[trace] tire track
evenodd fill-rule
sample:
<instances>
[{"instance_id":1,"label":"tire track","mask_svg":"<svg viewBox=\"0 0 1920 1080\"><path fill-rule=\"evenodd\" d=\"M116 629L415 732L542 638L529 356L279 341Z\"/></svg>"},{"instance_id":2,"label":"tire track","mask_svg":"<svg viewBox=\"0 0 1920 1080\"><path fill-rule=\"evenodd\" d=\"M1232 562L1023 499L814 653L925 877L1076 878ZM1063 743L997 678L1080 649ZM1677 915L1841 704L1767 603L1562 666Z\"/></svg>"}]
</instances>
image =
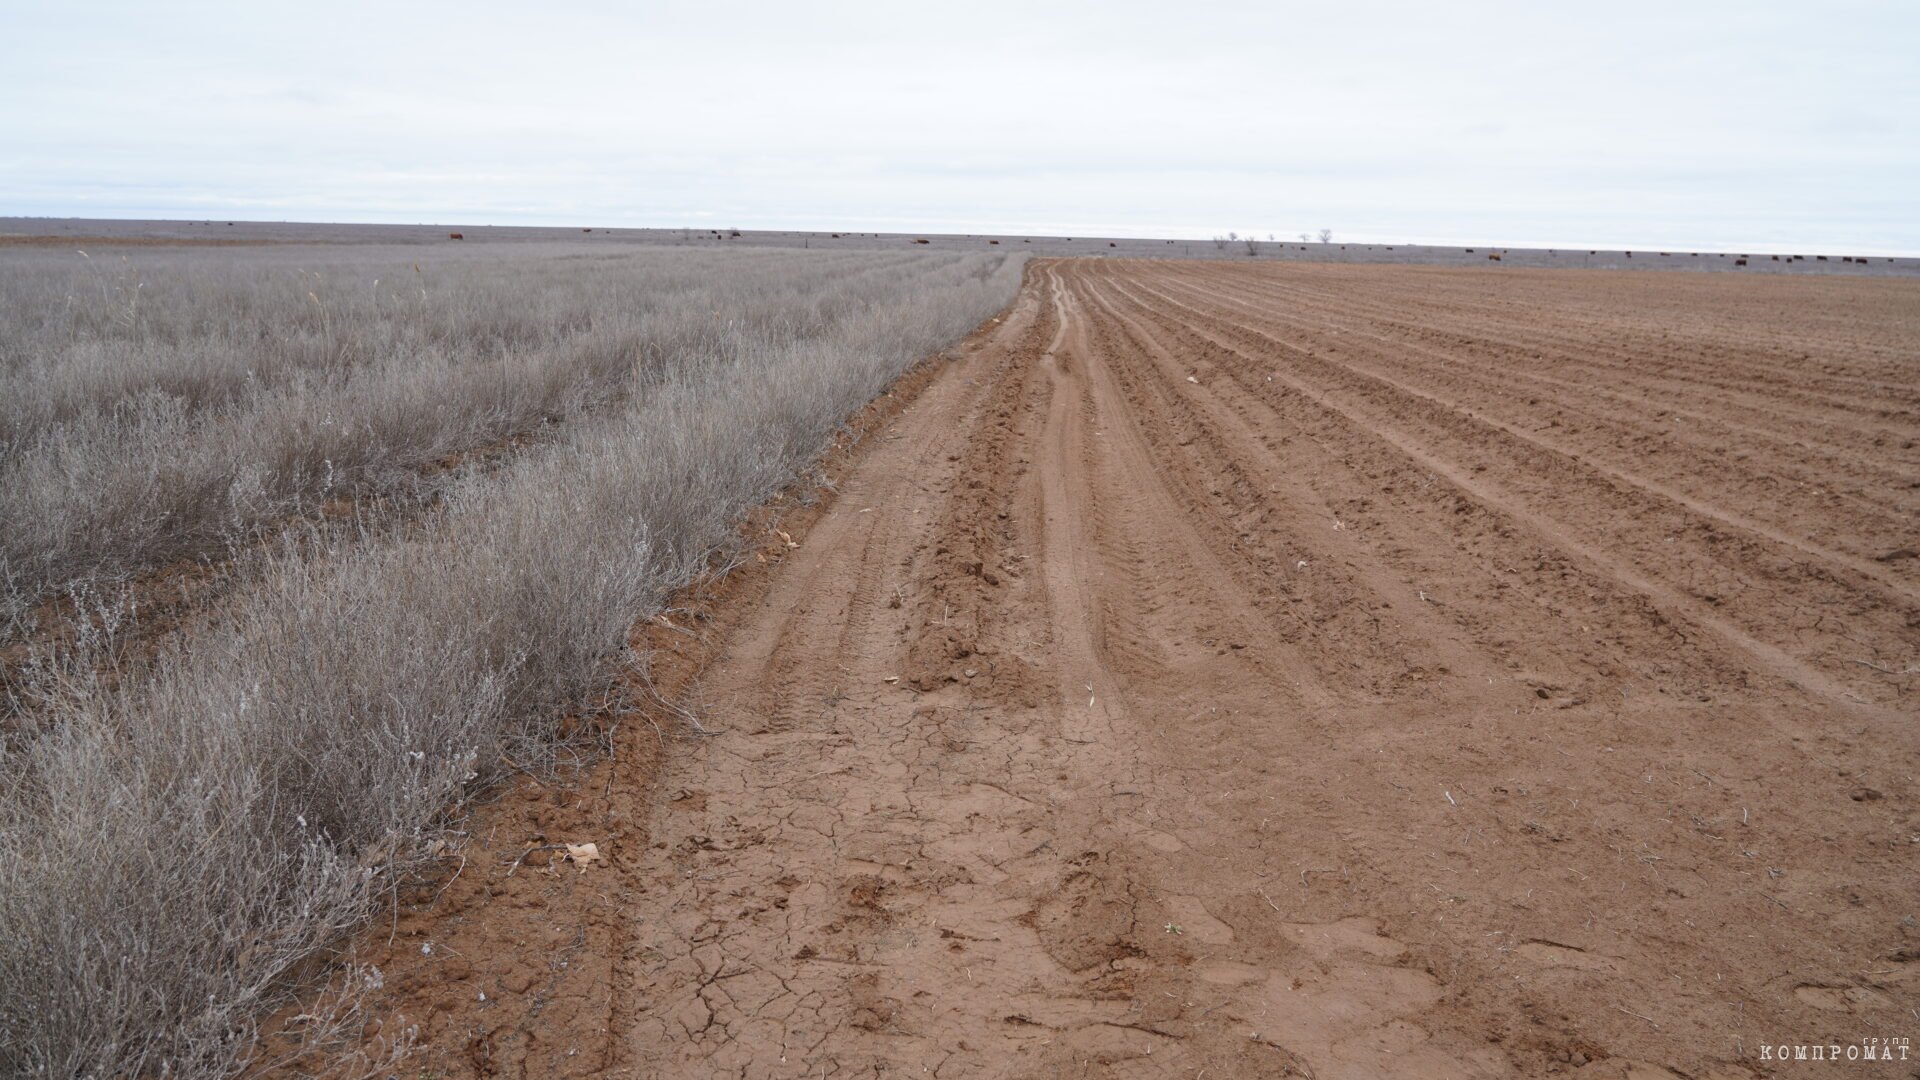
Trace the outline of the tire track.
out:
<instances>
[{"instance_id":1,"label":"tire track","mask_svg":"<svg viewBox=\"0 0 1920 1080\"><path fill-rule=\"evenodd\" d=\"M1180 280L1255 296L1268 308L1293 307L1393 329L1412 337L1439 340L1451 351L1468 353L1489 345L1515 355L1533 357L1550 351L1557 362L1602 373L1615 381L1647 378L1649 357L1660 375L1680 380L1673 389L1687 399L1698 399L1704 391L1720 391L1765 414L1797 399L1817 410L1839 410L1823 422L1854 427L1866 416L1912 420L1920 404L1920 393L1898 363L1899 347L1890 342L1836 341L1835 336L1796 336L1791 345L1744 334L1746 319L1728 320L1703 332L1672 322L1646 322L1616 309L1604 311L1604 318L1569 319L1557 310L1553 319L1539 320L1540 303L1475 304L1456 293L1442 304L1428 296L1396 289L1386 296L1376 289L1333 291L1322 285L1291 282L1276 275L1222 275L1211 266ZM1868 350L1886 352L1882 377L1831 375L1825 369L1833 363L1846 363ZM1850 398L1840 389L1827 401L1809 395L1809 388L1831 382L1867 396ZM1795 307L1793 329L1813 320L1819 309ZM1590 294L1559 289L1546 294L1556 300L1584 301ZM1406 279L1445 284L1460 278L1412 273ZM1886 311L1867 324L1886 329ZM1762 319L1778 320L1780 312L1765 309ZM1670 314L1697 317L1697 313L1678 310ZM1747 339L1729 345L1728 336Z\"/></svg>"},{"instance_id":2,"label":"tire track","mask_svg":"<svg viewBox=\"0 0 1920 1080\"><path fill-rule=\"evenodd\" d=\"M546 896L596 904L595 932L557 954L554 998L582 1017L549 1037L535 1007L518 1035L580 1074L676 1078L751 1076L1507 1078L1548 1074L1754 1076L1751 1047L1795 1033L1885 1029L1920 992L1919 940L1901 918L1920 886L1909 843L1915 828L1911 578L1859 554L1893 542L1898 510L1843 502L1827 534L1771 513L1737 472L1810 478L1889 476L1904 462L1870 441L1743 440L1754 459L1682 484L1637 441L1608 448L1524 429L1511 411L1520 394L1539 394L1611 437L1645 429L1664 396L1583 398L1676 307L1664 275L1554 275L1036 260L1016 307L941 368L865 450L750 604L716 622L716 658L683 700L717 736L671 738L644 808L646 847L616 848L619 871L497 877L485 885L542 915ZM1660 390L1682 408L1757 426L1813 408L1775 355L1797 338L1744 320L1771 296L1851 296L1831 282L1745 282L1685 285L1689 338L1718 341ZM1875 290L1832 351L1843 380L1808 374L1823 409L1866 405L1887 349L1914 328ZM1589 340L1590 370L1521 354ZM480 1075L514 1070L479 1046L466 1055ZM1886 669L1837 667L1843 647ZM503 803L509 830L539 814Z\"/></svg>"},{"instance_id":3,"label":"tire track","mask_svg":"<svg viewBox=\"0 0 1920 1080\"><path fill-rule=\"evenodd\" d=\"M1608 461L1589 447L1574 447L1562 441L1487 414L1487 397L1498 399L1499 391L1489 383L1481 383L1475 409L1443 390L1421 387L1379 370L1375 361L1341 361L1346 369L1432 409L1466 417L1515 441L1557 456L1567 462L1576 463L1614 483L1677 504L1696 515L1759 536L1865 578L1887 590L1897 603L1920 599L1920 585L1903 579L1872 558L1828 547L1806 537L1778 529L1750 515L1685 492L1672 485ZM1262 319L1249 303L1231 301L1243 325L1256 328L1274 325L1270 318ZM1865 523L1879 528L1880 535L1896 534L1901 526L1891 517ZM1366 338L1378 340L1377 336L1356 331Z\"/></svg>"},{"instance_id":4,"label":"tire track","mask_svg":"<svg viewBox=\"0 0 1920 1080\"><path fill-rule=\"evenodd\" d=\"M1229 330L1197 332L1248 361L1264 352L1289 364L1274 377L1305 393L1313 378L1331 379L1344 397L1330 398L1325 385L1315 387L1323 401L1427 470L1519 522L1664 607L1717 634L1759 659L1762 668L1780 671L1834 701L1858 700L1858 692L1877 689L1875 682L1847 669L1835 631L1800 625L1799 610L1748 588L1748 576L1763 578L1784 596L1815 590L1807 601L1813 611L1836 606L1855 618L1873 619L1877 638L1896 649L1891 659L1902 667L1912 664L1915 651L1911 624L1902 610L1862 596L1858 576L1765 550L1766 538L1728 536L1730 530L1687 520L1686 507L1649 508L1650 493L1631 494L1597 475L1585 460L1573 460L1468 413L1343 364L1291 349L1268 334L1213 320ZM1648 517L1650 508L1665 517L1658 530L1685 541L1689 567L1668 571L1682 581L1674 585L1610 553L1617 546L1651 568L1674 562L1644 534L1625 525ZM1578 537L1569 525L1570 494L1560 484L1576 486L1588 521L1605 522L1600 542ZM1724 598L1738 596L1759 619L1760 633L1712 610ZM1526 494L1480 477L1490 452L1507 458L1501 472L1525 480ZM1197 325L1213 317L1164 293L1149 290L1159 302L1172 306ZM1821 645L1789 649L1767 635L1806 637L1810 632ZM1610 517L1598 517L1593 510L1611 504L1620 508ZM1534 508L1536 501L1562 508L1554 515ZM1454 447L1443 457L1435 445Z\"/></svg>"},{"instance_id":5,"label":"tire track","mask_svg":"<svg viewBox=\"0 0 1920 1080\"><path fill-rule=\"evenodd\" d=\"M1379 365L1391 362L1399 370L1409 370L1406 360L1417 361L1411 369L1434 381L1464 384L1480 407L1499 403L1508 391L1479 365L1463 363L1432 348L1391 340L1380 334L1348 327L1345 333L1379 345L1379 352L1349 366L1413 394L1429 397L1462 413L1459 401L1443 390L1414 388L1379 369ZM1898 588L1912 586L1887 573L1887 567L1857 554L1828 549L1803 537L1780 532L1750 516L1712 503L1616 464L1603 466L1617 479L1687 505L1690 509L1787 544L1809 548L1809 554L1843 564L1864 575L1877 578ZM1643 444L1647 432L1596 413L1589 413L1576 404L1554 400L1554 408L1575 414L1589 427L1609 427L1618 435L1612 445L1590 439L1578 448L1542 434L1538 428L1525 432L1514 420L1498 421L1480 416L1486 422L1506 427L1513 437L1536 443L1568 457L1609 458L1630 437ZM1303 325L1275 311L1222 292L1210 294L1216 302L1231 304L1248 327L1279 327L1279 332L1298 337ZM1733 488L1749 476L1707 456L1690 463L1710 471L1717 490ZM1869 523L1883 532L1899 530L1898 518L1911 511L1869 503L1876 512L1890 515ZM1501 379L1538 377L1510 369L1508 354L1493 358L1502 370ZM1772 497L1788 494L1761 474L1758 488ZM1658 464L1666 455L1640 445L1642 461ZM1584 395L1620 398L1585 386L1578 391ZM1807 517L1830 512L1830 506L1812 508ZM1389 362L1386 348L1398 350ZM1904 485L1912 478L1900 477L1897 482ZM1794 481L1805 486L1806 477ZM1888 477L1885 486L1897 481Z\"/></svg>"}]
</instances>

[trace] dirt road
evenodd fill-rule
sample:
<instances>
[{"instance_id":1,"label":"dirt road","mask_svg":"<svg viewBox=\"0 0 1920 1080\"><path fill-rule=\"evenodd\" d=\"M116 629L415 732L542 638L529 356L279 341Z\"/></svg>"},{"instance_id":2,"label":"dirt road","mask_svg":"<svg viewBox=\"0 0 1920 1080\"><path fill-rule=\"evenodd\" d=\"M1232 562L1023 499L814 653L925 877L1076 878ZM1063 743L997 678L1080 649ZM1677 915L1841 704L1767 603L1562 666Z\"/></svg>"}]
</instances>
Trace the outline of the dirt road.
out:
<instances>
[{"instance_id":1,"label":"dirt road","mask_svg":"<svg viewBox=\"0 0 1920 1080\"><path fill-rule=\"evenodd\" d=\"M1920 612L1920 286L1897 282L1074 261L1038 265L1015 308L918 381L752 585L701 616L706 662L684 700L716 735L646 744L571 794L517 791L492 817L501 849L569 832L602 840L613 866L474 874L468 901L408 914L388 960L395 999L447 1073L721 1076L1455 1077L1799 1075L1761 1059L1761 1046L1920 1034L1920 818L1915 814ZM447 942L465 961L421 960L420 940Z\"/></svg>"}]
</instances>

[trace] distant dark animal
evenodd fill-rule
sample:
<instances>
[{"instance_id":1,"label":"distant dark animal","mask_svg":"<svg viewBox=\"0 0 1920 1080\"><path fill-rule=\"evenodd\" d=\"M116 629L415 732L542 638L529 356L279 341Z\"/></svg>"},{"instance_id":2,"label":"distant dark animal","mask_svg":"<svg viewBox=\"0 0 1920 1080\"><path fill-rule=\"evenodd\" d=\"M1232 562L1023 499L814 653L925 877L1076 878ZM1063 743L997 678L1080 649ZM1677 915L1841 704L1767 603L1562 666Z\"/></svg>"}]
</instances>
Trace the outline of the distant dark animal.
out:
<instances>
[{"instance_id":1,"label":"distant dark animal","mask_svg":"<svg viewBox=\"0 0 1920 1080\"><path fill-rule=\"evenodd\" d=\"M1487 257L1489 261L1502 261L1502 256L1497 253L1490 253Z\"/></svg>"},{"instance_id":2,"label":"distant dark animal","mask_svg":"<svg viewBox=\"0 0 1920 1080\"><path fill-rule=\"evenodd\" d=\"M1780 261L1780 257L1776 254L1771 256L1771 261Z\"/></svg>"},{"instance_id":3,"label":"distant dark animal","mask_svg":"<svg viewBox=\"0 0 1920 1080\"><path fill-rule=\"evenodd\" d=\"M991 245L997 245L1001 242L997 240L990 240L987 242Z\"/></svg>"},{"instance_id":4,"label":"distant dark animal","mask_svg":"<svg viewBox=\"0 0 1920 1080\"><path fill-rule=\"evenodd\" d=\"M1109 242L1109 248L1113 248L1117 247L1117 244L1113 242Z\"/></svg>"},{"instance_id":5,"label":"distant dark animal","mask_svg":"<svg viewBox=\"0 0 1920 1080\"><path fill-rule=\"evenodd\" d=\"M928 244L931 242L927 239L915 239L913 242L916 244Z\"/></svg>"},{"instance_id":6,"label":"distant dark animal","mask_svg":"<svg viewBox=\"0 0 1920 1080\"><path fill-rule=\"evenodd\" d=\"M1468 254L1475 253L1475 249L1468 248L1463 250Z\"/></svg>"},{"instance_id":7,"label":"distant dark animal","mask_svg":"<svg viewBox=\"0 0 1920 1080\"><path fill-rule=\"evenodd\" d=\"M592 228L584 228L580 231L590 234L592 232Z\"/></svg>"},{"instance_id":8,"label":"distant dark animal","mask_svg":"<svg viewBox=\"0 0 1920 1080\"><path fill-rule=\"evenodd\" d=\"M1748 260L1743 257L1735 260L1734 265L1737 267L1743 267L1748 265Z\"/></svg>"},{"instance_id":9,"label":"distant dark animal","mask_svg":"<svg viewBox=\"0 0 1920 1080\"><path fill-rule=\"evenodd\" d=\"M464 240L464 236L463 233L453 232L448 234L450 240Z\"/></svg>"},{"instance_id":10,"label":"distant dark animal","mask_svg":"<svg viewBox=\"0 0 1920 1080\"><path fill-rule=\"evenodd\" d=\"M1816 260L1822 262L1828 261L1828 258L1825 256L1816 256Z\"/></svg>"}]
</instances>

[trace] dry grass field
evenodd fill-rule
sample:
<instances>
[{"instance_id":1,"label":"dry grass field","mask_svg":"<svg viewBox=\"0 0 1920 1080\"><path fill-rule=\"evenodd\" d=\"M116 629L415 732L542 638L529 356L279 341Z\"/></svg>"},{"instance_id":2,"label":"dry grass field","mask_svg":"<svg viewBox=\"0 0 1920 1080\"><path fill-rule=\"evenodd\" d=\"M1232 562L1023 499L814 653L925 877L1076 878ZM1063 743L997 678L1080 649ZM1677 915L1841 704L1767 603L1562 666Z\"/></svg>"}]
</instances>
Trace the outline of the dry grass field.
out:
<instances>
[{"instance_id":1,"label":"dry grass field","mask_svg":"<svg viewBox=\"0 0 1920 1080\"><path fill-rule=\"evenodd\" d=\"M479 255L373 249L140 252L123 258L28 249L0 260L0 565L6 584L6 714L0 740L0 1074L31 1076L221 1076L252 1052L253 1026L433 845L464 799L509 767L539 767L564 735L564 719L632 661L621 645L626 629L728 549L736 520L811 465L846 418L910 363L956 339L1009 301L1019 281L1019 259L998 254L598 251L533 247ZM205 577L242 579L157 633L146 614ZM483 451L483 468L456 459Z\"/></svg>"},{"instance_id":2,"label":"dry grass field","mask_svg":"<svg viewBox=\"0 0 1920 1080\"><path fill-rule=\"evenodd\" d=\"M0 1071L34 1075L716 1076L1706 1078L1801 1076L1762 1047L1904 1034L1920 1022L1920 733L1920 286L1904 268L1676 274L1255 259L1034 258L968 244L797 251L701 242L427 243L160 247L79 257L51 246L0 249L0 548L9 584L8 713L0 762ZM192 594L158 631L140 614L168 589ZM183 564L230 584L189 588Z\"/></svg>"}]
</instances>

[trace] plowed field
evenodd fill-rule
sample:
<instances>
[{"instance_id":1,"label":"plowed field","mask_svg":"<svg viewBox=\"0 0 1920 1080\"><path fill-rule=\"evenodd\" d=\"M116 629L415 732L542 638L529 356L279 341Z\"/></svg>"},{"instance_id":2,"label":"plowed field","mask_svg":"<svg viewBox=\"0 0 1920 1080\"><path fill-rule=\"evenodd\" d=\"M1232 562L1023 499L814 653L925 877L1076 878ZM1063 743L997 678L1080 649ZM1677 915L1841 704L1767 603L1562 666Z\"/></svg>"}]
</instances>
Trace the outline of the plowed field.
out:
<instances>
[{"instance_id":1,"label":"plowed field","mask_svg":"<svg viewBox=\"0 0 1920 1080\"><path fill-rule=\"evenodd\" d=\"M1898 281L1078 260L1036 263L1014 308L902 390L816 506L716 601L656 641L689 641L680 700L714 736L631 727L615 761L565 795L528 784L491 813L495 847L509 857L540 840L596 839L610 863L539 869L483 857L445 902L406 916L389 967L394 1001L450 1072L707 1076L1471 1077L1796 1075L1761 1060L1761 1046L1920 1033L1920 818L1915 814L1920 628L1920 285Z\"/></svg>"}]
</instances>

